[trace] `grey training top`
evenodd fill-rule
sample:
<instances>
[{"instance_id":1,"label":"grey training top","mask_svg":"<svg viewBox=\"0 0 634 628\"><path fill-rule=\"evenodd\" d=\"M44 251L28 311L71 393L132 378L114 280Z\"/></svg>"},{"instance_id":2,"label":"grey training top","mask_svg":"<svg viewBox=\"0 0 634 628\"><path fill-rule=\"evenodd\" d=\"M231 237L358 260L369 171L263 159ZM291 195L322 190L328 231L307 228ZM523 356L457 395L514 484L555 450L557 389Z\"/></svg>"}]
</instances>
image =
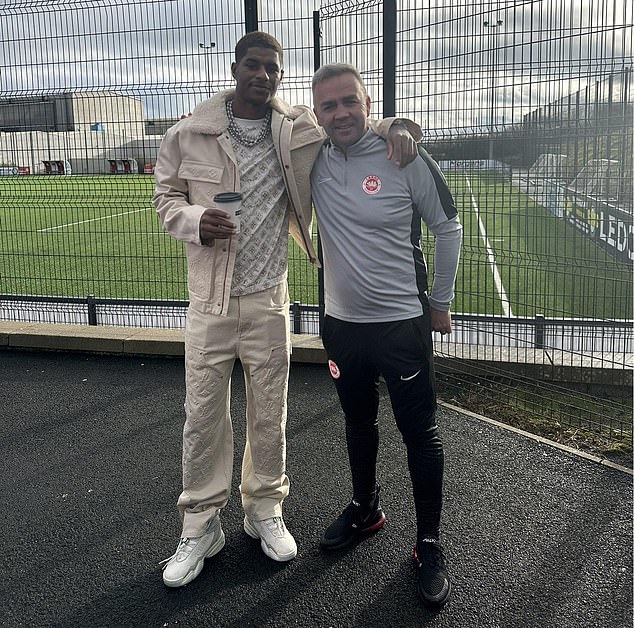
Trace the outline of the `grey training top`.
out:
<instances>
[{"instance_id":1,"label":"grey training top","mask_svg":"<svg viewBox=\"0 0 634 628\"><path fill-rule=\"evenodd\" d=\"M453 298L462 232L456 208L443 176L435 163L424 150L419 149L420 156L402 170L386 157L386 142L369 129L361 139L345 151L329 143L324 144L311 173L311 187L323 247L326 314L341 320L353 322L385 322L413 318L422 314L421 296L427 289L425 260L420 249L421 218L435 236L434 279L429 301L436 310L447 311Z\"/></svg>"}]
</instances>

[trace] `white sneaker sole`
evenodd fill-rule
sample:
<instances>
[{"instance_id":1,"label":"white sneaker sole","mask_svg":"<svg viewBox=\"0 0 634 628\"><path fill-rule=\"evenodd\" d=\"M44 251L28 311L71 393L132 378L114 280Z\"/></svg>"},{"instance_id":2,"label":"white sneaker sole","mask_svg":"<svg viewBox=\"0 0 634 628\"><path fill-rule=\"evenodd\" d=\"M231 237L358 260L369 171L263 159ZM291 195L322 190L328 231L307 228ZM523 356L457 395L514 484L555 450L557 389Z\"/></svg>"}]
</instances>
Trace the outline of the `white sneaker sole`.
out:
<instances>
[{"instance_id":1,"label":"white sneaker sole","mask_svg":"<svg viewBox=\"0 0 634 628\"><path fill-rule=\"evenodd\" d=\"M278 562L286 562L295 558L297 554L297 549L286 554L280 554L276 552L268 545L264 539L262 539L247 517L244 518L244 531L252 538L261 540L261 547L266 556Z\"/></svg>"},{"instance_id":2,"label":"white sneaker sole","mask_svg":"<svg viewBox=\"0 0 634 628\"><path fill-rule=\"evenodd\" d=\"M199 575L203 568L205 559L214 556L222 550L225 544L225 535L221 528L221 533L219 538L209 549L205 555L201 557L192 569L179 579L173 580L166 579L165 574L163 574L163 581L166 587L175 588L184 586L191 582Z\"/></svg>"}]
</instances>

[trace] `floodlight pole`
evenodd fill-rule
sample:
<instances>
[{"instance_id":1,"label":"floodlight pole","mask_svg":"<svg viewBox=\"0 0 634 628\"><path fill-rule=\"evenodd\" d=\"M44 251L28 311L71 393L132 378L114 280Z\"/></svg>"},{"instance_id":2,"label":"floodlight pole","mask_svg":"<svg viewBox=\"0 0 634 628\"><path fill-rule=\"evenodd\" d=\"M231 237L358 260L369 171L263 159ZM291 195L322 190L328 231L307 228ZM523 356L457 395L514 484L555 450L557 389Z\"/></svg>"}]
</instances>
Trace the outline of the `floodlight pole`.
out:
<instances>
[{"instance_id":1,"label":"floodlight pole","mask_svg":"<svg viewBox=\"0 0 634 628\"><path fill-rule=\"evenodd\" d=\"M491 77L490 100L490 122L489 147L488 157L489 161L493 161L493 147L494 125L495 97L495 75L496 63L497 41L495 36L497 32L495 29L503 24L503 20L497 19L494 23L487 20L483 22L483 25L489 29L490 37L490 69Z\"/></svg>"},{"instance_id":2,"label":"floodlight pole","mask_svg":"<svg viewBox=\"0 0 634 628\"><path fill-rule=\"evenodd\" d=\"M211 50L216 46L215 42L210 42L208 45L203 42L199 42L199 48L203 50L205 55L206 63L206 73L207 91L208 97L211 97L211 77L210 58Z\"/></svg>"}]
</instances>

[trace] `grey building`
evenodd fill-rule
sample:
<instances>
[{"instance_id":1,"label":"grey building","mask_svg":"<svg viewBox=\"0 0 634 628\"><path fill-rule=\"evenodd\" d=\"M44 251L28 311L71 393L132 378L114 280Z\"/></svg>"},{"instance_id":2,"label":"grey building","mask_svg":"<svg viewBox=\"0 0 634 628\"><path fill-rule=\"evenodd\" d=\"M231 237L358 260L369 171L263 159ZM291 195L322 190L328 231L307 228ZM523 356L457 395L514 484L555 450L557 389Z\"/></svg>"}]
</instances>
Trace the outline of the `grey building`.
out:
<instances>
[{"instance_id":1,"label":"grey building","mask_svg":"<svg viewBox=\"0 0 634 628\"><path fill-rule=\"evenodd\" d=\"M0 99L0 167L16 167L34 174L46 172L45 162L64 162L69 164L73 174L99 174L111 172L111 160L136 160L139 171L143 172L145 164L154 164L161 137L146 137L143 104L140 99L109 92L68 93Z\"/></svg>"}]
</instances>

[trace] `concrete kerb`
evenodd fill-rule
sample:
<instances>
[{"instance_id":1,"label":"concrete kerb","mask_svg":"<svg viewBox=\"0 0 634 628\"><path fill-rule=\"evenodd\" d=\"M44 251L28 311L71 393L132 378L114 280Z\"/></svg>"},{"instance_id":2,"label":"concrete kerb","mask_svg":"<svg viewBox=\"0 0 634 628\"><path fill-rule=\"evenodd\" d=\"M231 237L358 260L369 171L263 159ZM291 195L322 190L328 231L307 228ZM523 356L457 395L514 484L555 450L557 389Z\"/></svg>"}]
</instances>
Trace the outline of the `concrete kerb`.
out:
<instances>
[{"instance_id":1,"label":"concrete kerb","mask_svg":"<svg viewBox=\"0 0 634 628\"><path fill-rule=\"evenodd\" d=\"M0 321L0 349L69 351L74 352L176 357L184 356L184 330L49 324L22 322ZM633 470L600 457L556 442L451 404L440 401L441 405L447 408L514 433L630 475L634 475ZM327 360L320 337L306 334L292 334L292 361L298 363L325 364Z\"/></svg>"},{"instance_id":2,"label":"concrete kerb","mask_svg":"<svg viewBox=\"0 0 634 628\"><path fill-rule=\"evenodd\" d=\"M0 347L14 349L31 349L97 353L161 356L184 356L184 330L78 325L46 324L42 323L0 321ZM292 334L292 361L304 363L326 363L325 353L319 337L306 334Z\"/></svg>"}]
</instances>

